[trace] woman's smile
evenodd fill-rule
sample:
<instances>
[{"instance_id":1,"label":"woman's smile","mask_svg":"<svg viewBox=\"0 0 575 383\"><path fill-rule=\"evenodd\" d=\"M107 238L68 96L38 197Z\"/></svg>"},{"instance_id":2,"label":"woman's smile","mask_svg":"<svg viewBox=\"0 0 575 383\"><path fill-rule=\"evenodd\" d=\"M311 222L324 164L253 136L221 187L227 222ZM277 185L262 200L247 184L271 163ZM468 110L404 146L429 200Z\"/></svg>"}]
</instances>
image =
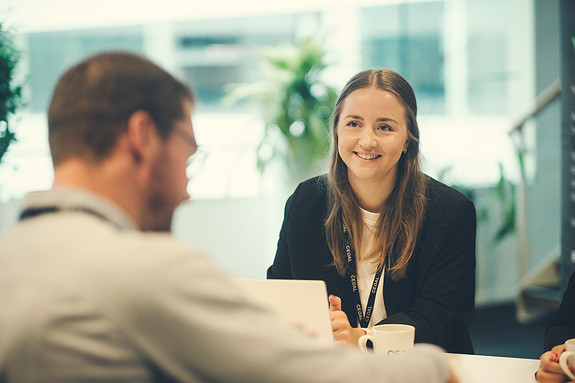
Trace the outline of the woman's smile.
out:
<instances>
[{"instance_id":1,"label":"woman's smile","mask_svg":"<svg viewBox=\"0 0 575 383\"><path fill-rule=\"evenodd\" d=\"M371 154L362 153L358 152L354 152L357 156L365 160L373 160L378 158L382 156L381 155Z\"/></svg>"}]
</instances>

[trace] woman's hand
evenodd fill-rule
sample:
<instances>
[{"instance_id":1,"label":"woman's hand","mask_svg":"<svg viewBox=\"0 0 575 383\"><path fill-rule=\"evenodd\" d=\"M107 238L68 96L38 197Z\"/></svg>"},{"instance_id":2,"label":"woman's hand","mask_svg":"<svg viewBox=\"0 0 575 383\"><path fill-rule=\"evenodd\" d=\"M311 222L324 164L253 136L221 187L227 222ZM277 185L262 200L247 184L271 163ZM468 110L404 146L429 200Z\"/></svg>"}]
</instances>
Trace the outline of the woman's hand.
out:
<instances>
[{"instance_id":1,"label":"woman's hand","mask_svg":"<svg viewBox=\"0 0 575 383\"><path fill-rule=\"evenodd\" d=\"M460 382L456 374L450 369L449 372L448 379L447 377L446 383L458 383Z\"/></svg>"},{"instance_id":2,"label":"woman's hand","mask_svg":"<svg viewBox=\"0 0 575 383\"><path fill-rule=\"evenodd\" d=\"M539 369L536 374L536 380L539 382L551 382L556 383L569 381L569 379L563 372L559 364L559 357L565 350L565 345L555 346L551 351L546 352L540 356L540 364Z\"/></svg>"},{"instance_id":3,"label":"woman's hand","mask_svg":"<svg viewBox=\"0 0 575 383\"><path fill-rule=\"evenodd\" d=\"M341 298L330 294L329 299L331 323L333 332L334 340L339 343L346 343L358 347L358 341L361 336L365 335L365 331L359 328L352 328L346 314L341 309Z\"/></svg>"}]
</instances>

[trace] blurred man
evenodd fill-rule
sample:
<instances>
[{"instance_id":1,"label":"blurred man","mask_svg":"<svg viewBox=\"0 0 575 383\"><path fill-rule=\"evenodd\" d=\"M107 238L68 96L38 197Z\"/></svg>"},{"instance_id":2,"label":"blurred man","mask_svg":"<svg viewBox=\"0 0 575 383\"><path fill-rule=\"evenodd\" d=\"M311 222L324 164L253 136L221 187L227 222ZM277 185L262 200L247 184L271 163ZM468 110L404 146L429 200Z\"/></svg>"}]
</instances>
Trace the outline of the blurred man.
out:
<instances>
[{"instance_id":1,"label":"blurred man","mask_svg":"<svg viewBox=\"0 0 575 383\"><path fill-rule=\"evenodd\" d=\"M444 382L449 373L440 351L432 347L416 348L408 358L381 359L307 337L239 294L232 281L203 256L181 244L169 234L174 208L188 198L186 168L197 149L191 118L194 99L189 89L150 61L132 54L112 52L91 57L68 70L57 83L49 110L49 140L55 173L53 189L28 195L24 202L20 223L0 237L0 382L404 382Z\"/></svg>"}]
</instances>

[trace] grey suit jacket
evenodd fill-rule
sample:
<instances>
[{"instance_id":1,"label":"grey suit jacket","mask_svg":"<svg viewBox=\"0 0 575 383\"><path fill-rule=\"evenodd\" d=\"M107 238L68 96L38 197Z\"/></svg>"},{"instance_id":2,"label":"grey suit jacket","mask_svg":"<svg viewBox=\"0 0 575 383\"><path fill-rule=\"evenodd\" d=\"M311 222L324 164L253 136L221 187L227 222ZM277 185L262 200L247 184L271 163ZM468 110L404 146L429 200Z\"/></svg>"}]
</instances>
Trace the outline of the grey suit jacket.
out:
<instances>
[{"instance_id":1,"label":"grey suit jacket","mask_svg":"<svg viewBox=\"0 0 575 383\"><path fill-rule=\"evenodd\" d=\"M440 382L447 376L447 368L442 354L433 348L417 349L409 356L388 361L310 338L264 309L246 300L232 280L218 270L209 259L179 243L168 234L140 233L120 209L99 197L77 190L60 189L29 196L23 207L29 216L12 229L0 235L0 382L306 382Z\"/></svg>"}]
</instances>

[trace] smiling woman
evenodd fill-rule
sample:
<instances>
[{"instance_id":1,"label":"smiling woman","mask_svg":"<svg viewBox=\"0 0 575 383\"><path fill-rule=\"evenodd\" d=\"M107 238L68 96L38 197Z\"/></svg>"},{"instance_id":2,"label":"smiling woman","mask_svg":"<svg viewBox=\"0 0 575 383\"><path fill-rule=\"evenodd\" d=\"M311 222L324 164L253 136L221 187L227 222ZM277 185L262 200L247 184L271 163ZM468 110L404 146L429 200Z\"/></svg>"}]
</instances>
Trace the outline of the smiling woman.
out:
<instances>
[{"instance_id":1,"label":"smiling woman","mask_svg":"<svg viewBox=\"0 0 575 383\"><path fill-rule=\"evenodd\" d=\"M338 152L348 170L348 179L360 202L360 206L366 210L378 213L383 203L391 193L397 177L397 164L402 155L406 150L408 142L408 132L404 115L404 108L393 94L376 88L364 88L352 92L343 103L341 113L342 117L337 127L338 143Z\"/></svg>"},{"instance_id":2,"label":"smiling woman","mask_svg":"<svg viewBox=\"0 0 575 383\"><path fill-rule=\"evenodd\" d=\"M385 323L402 323L416 326L415 341L436 344L450 352L473 353L468 327L473 313L475 288L475 209L473 203L460 193L422 173L419 162L419 130L416 118L417 106L412 88L404 78L393 70L363 70L348 81L337 101L332 115L331 130L332 141L329 174L302 182L287 202L275 259L268 271L268 278L321 279L325 281L330 296L332 327L335 340L353 344L374 325Z\"/></svg>"}]
</instances>

